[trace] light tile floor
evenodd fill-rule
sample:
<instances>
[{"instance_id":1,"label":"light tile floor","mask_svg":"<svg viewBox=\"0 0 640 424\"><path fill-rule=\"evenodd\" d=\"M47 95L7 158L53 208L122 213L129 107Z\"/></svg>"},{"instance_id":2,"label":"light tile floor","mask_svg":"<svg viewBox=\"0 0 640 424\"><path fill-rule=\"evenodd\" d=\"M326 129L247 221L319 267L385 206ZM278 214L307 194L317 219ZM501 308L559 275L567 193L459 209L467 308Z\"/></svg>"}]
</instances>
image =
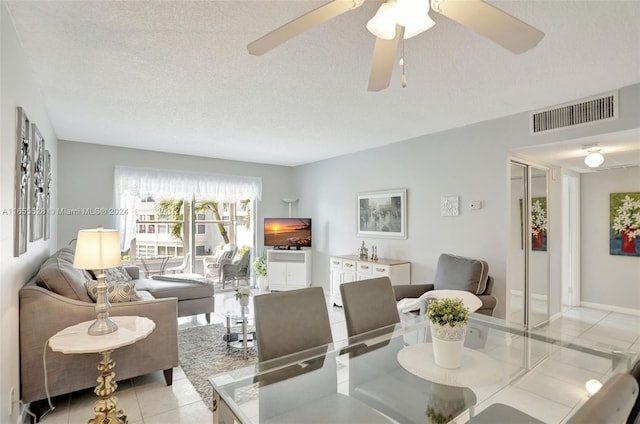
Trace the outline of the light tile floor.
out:
<instances>
[{"instance_id":1,"label":"light tile floor","mask_svg":"<svg viewBox=\"0 0 640 424\"><path fill-rule=\"evenodd\" d=\"M611 373L611 361L595 356L568 349L558 349L549 355L530 373L499 392L490 396L488 400L475 408L477 414L489 403L500 402L515 405L520 409L546 422L560 422L587 399L584 384L589 378L603 378ZM130 424L196 424L212 422L212 414L179 367L174 372L173 386L166 386L161 372L121 382L116 393L119 404L126 412ZM640 316L635 316L584 308L572 308L545 328L548 335L569 340L577 338L598 348L613 345L623 349L640 350ZM83 423L91 417L95 398L92 389L52 399L55 409L44 416L41 422L47 424L70 424ZM342 308L330 306L329 311L334 340L341 340L347 337ZM216 312L213 322L223 324L225 303L232 301L233 292L216 293ZM207 324L203 316L179 318L179 328Z\"/></svg>"}]
</instances>

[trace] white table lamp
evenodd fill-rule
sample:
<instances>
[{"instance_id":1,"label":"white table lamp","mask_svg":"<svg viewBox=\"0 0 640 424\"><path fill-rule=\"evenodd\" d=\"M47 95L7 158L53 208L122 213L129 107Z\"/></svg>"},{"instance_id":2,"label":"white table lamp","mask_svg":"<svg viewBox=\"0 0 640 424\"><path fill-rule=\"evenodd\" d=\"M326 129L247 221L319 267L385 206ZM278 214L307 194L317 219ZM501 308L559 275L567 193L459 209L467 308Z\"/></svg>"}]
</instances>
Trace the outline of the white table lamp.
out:
<instances>
[{"instance_id":1,"label":"white table lamp","mask_svg":"<svg viewBox=\"0 0 640 424\"><path fill-rule=\"evenodd\" d=\"M98 270L99 274L96 276L98 281L97 290L96 307L97 319L88 329L88 335L102 335L112 333L118 329L117 324L109 319L109 310L111 306L108 299L107 290L107 285L105 281L104 269L116 267L121 265L121 258L119 234L118 230L104 229L100 226L95 229L82 230L78 232L74 262L74 267L89 270Z\"/></svg>"}]
</instances>

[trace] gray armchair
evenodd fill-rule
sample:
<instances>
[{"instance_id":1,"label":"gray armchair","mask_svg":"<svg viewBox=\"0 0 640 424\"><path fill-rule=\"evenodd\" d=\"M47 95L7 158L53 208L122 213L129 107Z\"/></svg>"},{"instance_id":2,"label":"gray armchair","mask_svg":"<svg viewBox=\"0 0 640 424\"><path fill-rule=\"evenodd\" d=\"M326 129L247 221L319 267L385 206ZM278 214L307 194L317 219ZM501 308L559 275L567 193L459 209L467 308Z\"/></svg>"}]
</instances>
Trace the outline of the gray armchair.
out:
<instances>
[{"instance_id":1,"label":"gray armchair","mask_svg":"<svg viewBox=\"0 0 640 424\"><path fill-rule=\"evenodd\" d=\"M486 261L448 254L441 254L438 261L434 283L430 284L404 285L394 286L396 301L405 298L417 298L430 290L461 290L468 291L476 295L481 300L482 305L476 312L487 315L492 316L497 302L496 298L491 295L494 279L488 275L489 267ZM421 304L420 314L426 314L426 301Z\"/></svg>"}]
</instances>

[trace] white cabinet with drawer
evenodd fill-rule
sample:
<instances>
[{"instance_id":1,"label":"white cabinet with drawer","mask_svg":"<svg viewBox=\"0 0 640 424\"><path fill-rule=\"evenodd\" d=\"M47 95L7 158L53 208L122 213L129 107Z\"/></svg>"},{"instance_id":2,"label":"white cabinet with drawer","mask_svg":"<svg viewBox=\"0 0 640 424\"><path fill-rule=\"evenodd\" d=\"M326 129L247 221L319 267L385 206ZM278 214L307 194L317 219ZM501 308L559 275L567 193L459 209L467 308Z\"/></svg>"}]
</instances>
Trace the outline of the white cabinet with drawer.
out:
<instances>
[{"instance_id":1,"label":"white cabinet with drawer","mask_svg":"<svg viewBox=\"0 0 640 424\"><path fill-rule=\"evenodd\" d=\"M330 295L332 304L336 306L342 306L342 303L339 286L344 283L355 281L357 273L356 270L356 261L351 259L347 259L339 257L330 257Z\"/></svg>"},{"instance_id":2,"label":"white cabinet with drawer","mask_svg":"<svg viewBox=\"0 0 640 424\"><path fill-rule=\"evenodd\" d=\"M410 271L410 262L401 260L383 259L379 259L378 261L360 260L358 256L352 255L346 255L344 256L332 256L330 259L330 291L333 304L337 306L342 306L342 302L339 288L340 284L346 283L357 280L363 280L385 276L389 277L393 285L411 284Z\"/></svg>"}]
</instances>

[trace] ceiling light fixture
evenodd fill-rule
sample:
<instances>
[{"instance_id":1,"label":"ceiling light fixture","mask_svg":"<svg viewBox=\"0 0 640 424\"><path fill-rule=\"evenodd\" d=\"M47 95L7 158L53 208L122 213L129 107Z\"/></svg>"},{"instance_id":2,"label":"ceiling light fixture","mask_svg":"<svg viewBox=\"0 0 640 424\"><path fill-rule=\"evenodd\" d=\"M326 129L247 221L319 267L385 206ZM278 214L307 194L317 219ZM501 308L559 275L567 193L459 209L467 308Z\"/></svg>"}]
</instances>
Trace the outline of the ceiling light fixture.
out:
<instances>
[{"instance_id":1,"label":"ceiling light fixture","mask_svg":"<svg viewBox=\"0 0 640 424\"><path fill-rule=\"evenodd\" d=\"M601 149L597 147L597 144L591 145L583 146L583 150L587 150L588 153L584 160L584 163L591 168L596 168L600 166L604 161L604 156L600 153Z\"/></svg>"},{"instance_id":2,"label":"ceiling light fixture","mask_svg":"<svg viewBox=\"0 0 640 424\"><path fill-rule=\"evenodd\" d=\"M429 9L429 0L388 0L382 4L372 19L368 22L366 27L372 34L381 39L390 40L396 37L396 24L405 27L403 39L409 39L425 31L436 24L428 15Z\"/></svg>"},{"instance_id":3,"label":"ceiling light fixture","mask_svg":"<svg viewBox=\"0 0 640 424\"><path fill-rule=\"evenodd\" d=\"M397 4L395 0L389 0L381 5L374 17L369 20L366 27L372 34L381 39L390 40L395 38L396 33L395 28L397 19L396 15L397 11Z\"/></svg>"},{"instance_id":4,"label":"ceiling light fixture","mask_svg":"<svg viewBox=\"0 0 640 424\"><path fill-rule=\"evenodd\" d=\"M397 7L398 11L397 16L397 23L405 27L404 35L404 39L409 39L429 29L435 25L435 22L429 17L429 0L397 0Z\"/></svg>"}]
</instances>

